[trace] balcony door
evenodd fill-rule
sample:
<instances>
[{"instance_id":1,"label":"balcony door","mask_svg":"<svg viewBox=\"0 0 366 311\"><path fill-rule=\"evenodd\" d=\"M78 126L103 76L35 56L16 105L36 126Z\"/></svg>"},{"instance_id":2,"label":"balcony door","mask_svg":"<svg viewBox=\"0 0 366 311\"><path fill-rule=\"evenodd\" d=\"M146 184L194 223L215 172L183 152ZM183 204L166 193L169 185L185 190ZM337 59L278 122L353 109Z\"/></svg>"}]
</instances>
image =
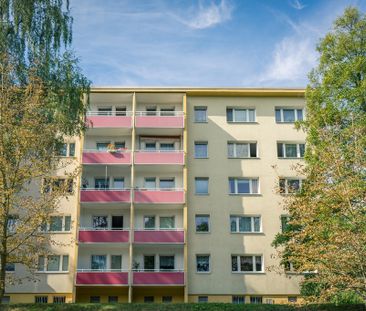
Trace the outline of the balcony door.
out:
<instances>
[{"instance_id":1,"label":"balcony door","mask_svg":"<svg viewBox=\"0 0 366 311\"><path fill-rule=\"evenodd\" d=\"M103 108L98 108L98 115L103 116L108 116L112 115L112 107L105 107Z\"/></svg>"},{"instance_id":2,"label":"balcony door","mask_svg":"<svg viewBox=\"0 0 366 311\"><path fill-rule=\"evenodd\" d=\"M152 177L147 177L146 179L145 177L144 183L144 187L147 189L156 189L156 178Z\"/></svg>"},{"instance_id":3,"label":"balcony door","mask_svg":"<svg viewBox=\"0 0 366 311\"><path fill-rule=\"evenodd\" d=\"M174 178L162 178L160 179L160 183L159 185L160 189L174 189L175 187L175 182Z\"/></svg>"},{"instance_id":4,"label":"balcony door","mask_svg":"<svg viewBox=\"0 0 366 311\"><path fill-rule=\"evenodd\" d=\"M164 271L168 271L176 269L175 268L175 260L174 256L159 255L159 269Z\"/></svg>"},{"instance_id":5,"label":"balcony door","mask_svg":"<svg viewBox=\"0 0 366 311\"><path fill-rule=\"evenodd\" d=\"M109 228L108 227L108 216L93 216L93 229L101 229L101 230Z\"/></svg>"},{"instance_id":6,"label":"balcony door","mask_svg":"<svg viewBox=\"0 0 366 311\"><path fill-rule=\"evenodd\" d=\"M144 270L153 270L151 271L155 270L155 256L153 255L144 255Z\"/></svg>"},{"instance_id":7,"label":"balcony door","mask_svg":"<svg viewBox=\"0 0 366 311\"><path fill-rule=\"evenodd\" d=\"M113 214L111 223L112 227L112 230L119 230L123 229L123 216L115 215L114 216Z\"/></svg>"},{"instance_id":8,"label":"balcony door","mask_svg":"<svg viewBox=\"0 0 366 311\"><path fill-rule=\"evenodd\" d=\"M91 258L91 269L94 270L106 270L107 268L107 256L105 255L92 255Z\"/></svg>"}]
</instances>

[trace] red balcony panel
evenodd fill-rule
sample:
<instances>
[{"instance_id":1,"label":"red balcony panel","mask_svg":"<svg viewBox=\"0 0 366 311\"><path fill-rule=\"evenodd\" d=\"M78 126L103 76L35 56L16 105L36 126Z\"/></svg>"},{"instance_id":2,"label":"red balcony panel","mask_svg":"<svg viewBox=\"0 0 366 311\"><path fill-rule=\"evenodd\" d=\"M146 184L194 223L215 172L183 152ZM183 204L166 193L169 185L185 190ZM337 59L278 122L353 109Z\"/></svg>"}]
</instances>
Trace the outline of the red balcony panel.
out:
<instances>
[{"instance_id":1,"label":"red balcony panel","mask_svg":"<svg viewBox=\"0 0 366 311\"><path fill-rule=\"evenodd\" d=\"M183 165L184 163L184 155L183 151L171 152L151 152L141 151L135 153L135 163L138 164L172 164Z\"/></svg>"},{"instance_id":2,"label":"red balcony panel","mask_svg":"<svg viewBox=\"0 0 366 311\"><path fill-rule=\"evenodd\" d=\"M155 231L151 230L136 230L134 233L134 242L139 243L184 243L184 231L182 230L159 230Z\"/></svg>"},{"instance_id":3,"label":"red balcony panel","mask_svg":"<svg viewBox=\"0 0 366 311\"><path fill-rule=\"evenodd\" d=\"M184 120L183 116L136 116L135 123L136 127L141 128L184 128Z\"/></svg>"},{"instance_id":4,"label":"red balcony panel","mask_svg":"<svg viewBox=\"0 0 366 311\"><path fill-rule=\"evenodd\" d=\"M103 203L122 202L126 202L126 203L130 202L130 190L83 190L82 188L80 197L80 201L84 203Z\"/></svg>"},{"instance_id":5,"label":"red balcony panel","mask_svg":"<svg viewBox=\"0 0 366 311\"><path fill-rule=\"evenodd\" d=\"M83 154L82 163L85 164L131 164L131 154L128 152L85 152L84 150Z\"/></svg>"},{"instance_id":6,"label":"red balcony panel","mask_svg":"<svg viewBox=\"0 0 366 311\"><path fill-rule=\"evenodd\" d=\"M88 243L104 243L102 242L109 243L127 243L129 240L129 231L117 230L80 230L79 233L79 242Z\"/></svg>"},{"instance_id":7,"label":"red balcony panel","mask_svg":"<svg viewBox=\"0 0 366 311\"><path fill-rule=\"evenodd\" d=\"M87 116L86 120L88 128L131 128L132 126L132 117L130 116Z\"/></svg>"},{"instance_id":8,"label":"red balcony panel","mask_svg":"<svg viewBox=\"0 0 366 311\"><path fill-rule=\"evenodd\" d=\"M155 203L178 204L183 204L184 202L184 191L180 190L175 191L173 190L139 190L135 190L134 198L134 202L137 203Z\"/></svg>"},{"instance_id":9,"label":"red balcony panel","mask_svg":"<svg viewBox=\"0 0 366 311\"><path fill-rule=\"evenodd\" d=\"M77 272L76 280L76 284L79 285L128 285L128 273L126 272Z\"/></svg>"},{"instance_id":10,"label":"red balcony panel","mask_svg":"<svg viewBox=\"0 0 366 311\"><path fill-rule=\"evenodd\" d=\"M133 275L133 284L136 285L184 285L184 272L134 272Z\"/></svg>"}]
</instances>

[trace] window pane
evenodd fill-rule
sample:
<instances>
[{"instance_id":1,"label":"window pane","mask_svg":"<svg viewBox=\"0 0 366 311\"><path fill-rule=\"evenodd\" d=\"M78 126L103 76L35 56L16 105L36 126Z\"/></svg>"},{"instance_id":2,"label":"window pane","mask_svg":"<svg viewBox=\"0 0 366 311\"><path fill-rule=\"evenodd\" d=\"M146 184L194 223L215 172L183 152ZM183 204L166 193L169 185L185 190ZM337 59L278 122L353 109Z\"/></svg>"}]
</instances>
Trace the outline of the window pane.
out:
<instances>
[{"instance_id":1,"label":"window pane","mask_svg":"<svg viewBox=\"0 0 366 311\"><path fill-rule=\"evenodd\" d=\"M196 178L195 181L195 188L196 194L208 194L208 178Z\"/></svg>"},{"instance_id":2,"label":"window pane","mask_svg":"<svg viewBox=\"0 0 366 311\"><path fill-rule=\"evenodd\" d=\"M235 109L234 112L234 121L237 122L246 122L247 120L247 110L245 109Z\"/></svg>"},{"instance_id":3,"label":"window pane","mask_svg":"<svg viewBox=\"0 0 366 311\"><path fill-rule=\"evenodd\" d=\"M98 115L102 115L106 116L108 115L112 115L112 108L98 108Z\"/></svg>"},{"instance_id":4,"label":"window pane","mask_svg":"<svg viewBox=\"0 0 366 311\"><path fill-rule=\"evenodd\" d=\"M296 144L285 144L285 151L286 157L290 157L294 158L297 157L297 148Z\"/></svg>"},{"instance_id":5,"label":"window pane","mask_svg":"<svg viewBox=\"0 0 366 311\"><path fill-rule=\"evenodd\" d=\"M144 269L147 270L154 270L155 268L155 256L144 256Z\"/></svg>"},{"instance_id":6,"label":"window pane","mask_svg":"<svg viewBox=\"0 0 366 311\"><path fill-rule=\"evenodd\" d=\"M207 120L207 108L203 107L195 107L195 122L206 122Z\"/></svg>"},{"instance_id":7,"label":"window pane","mask_svg":"<svg viewBox=\"0 0 366 311\"><path fill-rule=\"evenodd\" d=\"M144 184L145 188L150 189L155 189L156 187L156 179L154 178L145 178L145 180Z\"/></svg>"},{"instance_id":8,"label":"window pane","mask_svg":"<svg viewBox=\"0 0 366 311\"><path fill-rule=\"evenodd\" d=\"M160 143L160 150L165 151L171 151L175 149L174 144L175 143Z\"/></svg>"},{"instance_id":9,"label":"window pane","mask_svg":"<svg viewBox=\"0 0 366 311\"><path fill-rule=\"evenodd\" d=\"M66 231L70 231L71 229L71 216L65 216L65 220L64 229Z\"/></svg>"},{"instance_id":10,"label":"window pane","mask_svg":"<svg viewBox=\"0 0 366 311\"><path fill-rule=\"evenodd\" d=\"M98 189L109 189L109 179L107 178L108 179L102 178L96 178L95 181L95 188Z\"/></svg>"},{"instance_id":11,"label":"window pane","mask_svg":"<svg viewBox=\"0 0 366 311\"><path fill-rule=\"evenodd\" d=\"M207 158L208 156L208 152L207 143L195 143L195 158Z\"/></svg>"},{"instance_id":12,"label":"window pane","mask_svg":"<svg viewBox=\"0 0 366 311\"><path fill-rule=\"evenodd\" d=\"M238 179L237 181L238 193L250 193L249 180L247 179Z\"/></svg>"},{"instance_id":13,"label":"window pane","mask_svg":"<svg viewBox=\"0 0 366 311\"><path fill-rule=\"evenodd\" d=\"M44 271L45 265L45 257L43 256L39 256L38 259L38 269L36 270L40 271Z\"/></svg>"},{"instance_id":14,"label":"window pane","mask_svg":"<svg viewBox=\"0 0 366 311\"><path fill-rule=\"evenodd\" d=\"M237 229L237 217L232 217L234 216L230 217L230 224L231 232L235 232L239 231Z\"/></svg>"},{"instance_id":15,"label":"window pane","mask_svg":"<svg viewBox=\"0 0 366 311\"><path fill-rule=\"evenodd\" d=\"M75 156L75 143L70 143L69 146L69 156Z\"/></svg>"},{"instance_id":16,"label":"window pane","mask_svg":"<svg viewBox=\"0 0 366 311\"><path fill-rule=\"evenodd\" d=\"M240 232L251 232L251 218L249 217L240 217L239 220L239 228Z\"/></svg>"},{"instance_id":17,"label":"window pane","mask_svg":"<svg viewBox=\"0 0 366 311\"><path fill-rule=\"evenodd\" d=\"M67 156L67 144L65 143L63 143L59 150L58 155L61 156Z\"/></svg>"},{"instance_id":18,"label":"window pane","mask_svg":"<svg viewBox=\"0 0 366 311\"><path fill-rule=\"evenodd\" d=\"M251 180L252 186L252 192L253 194L257 194L259 193L258 180L259 179L253 179Z\"/></svg>"},{"instance_id":19,"label":"window pane","mask_svg":"<svg viewBox=\"0 0 366 311\"><path fill-rule=\"evenodd\" d=\"M5 270L7 272L14 272L15 270L15 264L13 263L6 263Z\"/></svg>"},{"instance_id":20,"label":"window pane","mask_svg":"<svg viewBox=\"0 0 366 311\"><path fill-rule=\"evenodd\" d=\"M288 224L288 216L281 216L281 226L282 232L285 232L286 229Z\"/></svg>"},{"instance_id":21,"label":"window pane","mask_svg":"<svg viewBox=\"0 0 366 311\"><path fill-rule=\"evenodd\" d=\"M122 229L123 227L123 216L114 215L113 217L112 215L112 229Z\"/></svg>"},{"instance_id":22,"label":"window pane","mask_svg":"<svg viewBox=\"0 0 366 311\"><path fill-rule=\"evenodd\" d=\"M208 301L208 296L199 296L198 298L198 302L201 303L207 303Z\"/></svg>"},{"instance_id":23,"label":"window pane","mask_svg":"<svg viewBox=\"0 0 366 311\"><path fill-rule=\"evenodd\" d=\"M256 266L256 271L262 271L262 257L260 256L255 256Z\"/></svg>"},{"instance_id":24,"label":"window pane","mask_svg":"<svg viewBox=\"0 0 366 311\"><path fill-rule=\"evenodd\" d=\"M64 255L63 257L62 255L62 271L68 271L69 267L69 257L68 255Z\"/></svg>"},{"instance_id":25,"label":"window pane","mask_svg":"<svg viewBox=\"0 0 366 311\"><path fill-rule=\"evenodd\" d=\"M161 116L174 116L174 112L176 110L173 108L161 108L160 111Z\"/></svg>"},{"instance_id":26,"label":"window pane","mask_svg":"<svg viewBox=\"0 0 366 311\"><path fill-rule=\"evenodd\" d=\"M251 122L255 122L255 111L254 109L250 109L248 110L249 114L249 120L247 121Z\"/></svg>"},{"instance_id":27,"label":"window pane","mask_svg":"<svg viewBox=\"0 0 366 311\"><path fill-rule=\"evenodd\" d=\"M126 107L116 107L116 116L125 116L126 114Z\"/></svg>"},{"instance_id":28,"label":"window pane","mask_svg":"<svg viewBox=\"0 0 366 311\"><path fill-rule=\"evenodd\" d=\"M153 216L145 216L144 219L144 228L147 229L155 229L155 217Z\"/></svg>"},{"instance_id":29,"label":"window pane","mask_svg":"<svg viewBox=\"0 0 366 311\"><path fill-rule=\"evenodd\" d=\"M100 228L107 228L108 226L108 217L106 216L93 216L93 228L97 229Z\"/></svg>"},{"instance_id":30,"label":"window pane","mask_svg":"<svg viewBox=\"0 0 366 311\"><path fill-rule=\"evenodd\" d=\"M119 189L123 189L124 187L124 178L114 178L114 188Z\"/></svg>"},{"instance_id":31,"label":"window pane","mask_svg":"<svg viewBox=\"0 0 366 311\"><path fill-rule=\"evenodd\" d=\"M252 256L240 256L240 270L243 271L253 271L253 260Z\"/></svg>"},{"instance_id":32,"label":"window pane","mask_svg":"<svg viewBox=\"0 0 366 311\"><path fill-rule=\"evenodd\" d=\"M159 257L160 269L163 270L173 270L175 269L174 262L174 256L161 256Z\"/></svg>"},{"instance_id":33,"label":"window pane","mask_svg":"<svg viewBox=\"0 0 366 311\"><path fill-rule=\"evenodd\" d=\"M198 255L196 256L197 272L209 272L210 270L209 262L210 257L207 255Z\"/></svg>"},{"instance_id":34,"label":"window pane","mask_svg":"<svg viewBox=\"0 0 366 311\"><path fill-rule=\"evenodd\" d=\"M300 157L304 157L305 151L305 144L299 144L300 156Z\"/></svg>"},{"instance_id":35,"label":"window pane","mask_svg":"<svg viewBox=\"0 0 366 311\"><path fill-rule=\"evenodd\" d=\"M107 259L105 255L92 255L91 258L91 269L101 270L105 270L107 267Z\"/></svg>"},{"instance_id":36,"label":"window pane","mask_svg":"<svg viewBox=\"0 0 366 311\"><path fill-rule=\"evenodd\" d=\"M283 114L284 122L295 122L295 110L293 109L283 109Z\"/></svg>"},{"instance_id":37,"label":"window pane","mask_svg":"<svg viewBox=\"0 0 366 311\"><path fill-rule=\"evenodd\" d=\"M54 255L50 256L48 256L47 267L47 271L59 271L60 267L60 256Z\"/></svg>"},{"instance_id":38,"label":"window pane","mask_svg":"<svg viewBox=\"0 0 366 311\"><path fill-rule=\"evenodd\" d=\"M276 122L281 122L281 110L280 109L276 109L275 112L275 116Z\"/></svg>"},{"instance_id":39,"label":"window pane","mask_svg":"<svg viewBox=\"0 0 366 311\"><path fill-rule=\"evenodd\" d=\"M233 178L229 178L229 187L230 193L233 193L231 194L235 193L235 179Z\"/></svg>"},{"instance_id":40,"label":"window pane","mask_svg":"<svg viewBox=\"0 0 366 311\"><path fill-rule=\"evenodd\" d=\"M174 179L160 179L159 185L161 189L171 189L175 188L175 183Z\"/></svg>"},{"instance_id":41,"label":"window pane","mask_svg":"<svg viewBox=\"0 0 366 311\"><path fill-rule=\"evenodd\" d=\"M120 255L112 255L111 258L111 269L120 270L122 265L122 256Z\"/></svg>"},{"instance_id":42,"label":"window pane","mask_svg":"<svg viewBox=\"0 0 366 311\"><path fill-rule=\"evenodd\" d=\"M297 119L298 121L302 121L303 119L303 110L302 109L298 109L297 112Z\"/></svg>"},{"instance_id":43,"label":"window pane","mask_svg":"<svg viewBox=\"0 0 366 311\"><path fill-rule=\"evenodd\" d=\"M243 144L244 143L239 143L237 144L236 145L236 157L243 158L244 158L248 157L249 153L249 147L247 143Z\"/></svg>"},{"instance_id":44,"label":"window pane","mask_svg":"<svg viewBox=\"0 0 366 311\"><path fill-rule=\"evenodd\" d=\"M50 231L62 231L62 216L51 216L50 219Z\"/></svg>"},{"instance_id":45,"label":"window pane","mask_svg":"<svg viewBox=\"0 0 366 311\"><path fill-rule=\"evenodd\" d=\"M238 271L238 262L237 258L238 260L237 256L233 256L231 257L232 259L232 271Z\"/></svg>"},{"instance_id":46,"label":"window pane","mask_svg":"<svg viewBox=\"0 0 366 311\"><path fill-rule=\"evenodd\" d=\"M145 143L145 150L154 151L156 150L156 144L155 142L153 143Z\"/></svg>"},{"instance_id":47,"label":"window pane","mask_svg":"<svg viewBox=\"0 0 366 311\"><path fill-rule=\"evenodd\" d=\"M234 157L234 144L232 143L228 143L228 157Z\"/></svg>"},{"instance_id":48,"label":"window pane","mask_svg":"<svg viewBox=\"0 0 366 311\"><path fill-rule=\"evenodd\" d=\"M254 232L260 232L260 217L253 217L254 228Z\"/></svg>"},{"instance_id":49,"label":"window pane","mask_svg":"<svg viewBox=\"0 0 366 311\"><path fill-rule=\"evenodd\" d=\"M229 108L228 110L227 108L227 120L228 122L232 122L233 120L233 109Z\"/></svg>"},{"instance_id":50,"label":"window pane","mask_svg":"<svg viewBox=\"0 0 366 311\"><path fill-rule=\"evenodd\" d=\"M277 153L278 157L282 158L283 156L283 144L281 143L277 143Z\"/></svg>"},{"instance_id":51,"label":"window pane","mask_svg":"<svg viewBox=\"0 0 366 311\"><path fill-rule=\"evenodd\" d=\"M293 193L298 191L300 187L300 181L298 180L290 179L286 182L288 182L288 191L289 193Z\"/></svg>"},{"instance_id":52,"label":"window pane","mask_svg":"<svg viewBox=\"0 0 366 311\"><path fill-rule=\"evenodd\" d=\"M98 151L106 151L108 150L108 146L110 143L111 142L106 142L104 143L97 143L96 146Z\"/></svg>"},{"instance_id":53,"label":"window pane","mask_svg":"<svg viewBox=\"0 0 366 311\"><path fill-rule=\"evenodd\" d=\"M257 144L255 143L250 143L250 157L255 157L253 158L257 157Z\"/></svg>"},{"instance_id":54,"label":"window pane","mask_svg":"<svg viewBox=\"0 0 366 311\"><path fill-rule=\"evenodd\" d=\"M196 227L196 231L199 232L208 232L209 230L209 216L207 215L198 215L195 217Z\"/></svg>"},{"instance_id":55,"label":"window pane","mask_svg":"<svg viewBox=\"0 0 366 311\"><path fill-rule=\"evenodd\" d=\"M125 142L115 142L114 146L115 144L115 149L124 149L125 147Z\"/></svg>"},{"instance_id":56,"label":"window pane","mask_svg":"<svg viewBox=\"0 0 366 311\"><path fill-rule=\"evenodd\" d=\"M108 303L118 303L118 296L108 296Z\"/></svg>"},{"instance_id":57,"label":"window pane","mask_svg":"<svg viewBox=\"0 0 366 311\"><path fill-rule=\"evenodd\" d=\"M160 217L160 228L163 229L171 229L175 227L175 220L174 216L170 217Z\"/></svg>"},{"instance_id":58,"label":"window pane","mask_svg":"<svg viewBox=\"0 0 366 311\"><path fill-rule=\"evenodd\" d=\"M233 296L232 299L232 303L235 304L244 304L245 302L244 296Z\"/></svg>"}]
</instances>

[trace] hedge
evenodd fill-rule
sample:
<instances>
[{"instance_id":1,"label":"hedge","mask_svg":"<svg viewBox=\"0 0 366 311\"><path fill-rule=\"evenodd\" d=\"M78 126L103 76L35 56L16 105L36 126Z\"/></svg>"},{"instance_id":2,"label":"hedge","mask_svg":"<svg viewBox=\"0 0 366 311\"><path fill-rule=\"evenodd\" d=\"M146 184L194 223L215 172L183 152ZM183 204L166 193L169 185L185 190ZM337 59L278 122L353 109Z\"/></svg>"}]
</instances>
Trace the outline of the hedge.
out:
<instances>
[{"instance_id":1,"label":"hedge","mask_svg":"<svg viewBox=\"0 0 366 311\"><path fill-rule=\"evenodd\" d=\"M203 303L173 304L140 304L135 303L131 304L62 304L58 305L52 304L26 304L0 305L0 309L6 311L88 311L95 311L99 310L106 311L241 311L288 311L292 310L297 311L362 311L366 310L365 305L361 304L355 305L339 305L337 306L333 304L311 305L300 306L288 305L270 305L266 304L258 305L245 304L241 305L221 303Z\"/></svg>"}]
</instances>

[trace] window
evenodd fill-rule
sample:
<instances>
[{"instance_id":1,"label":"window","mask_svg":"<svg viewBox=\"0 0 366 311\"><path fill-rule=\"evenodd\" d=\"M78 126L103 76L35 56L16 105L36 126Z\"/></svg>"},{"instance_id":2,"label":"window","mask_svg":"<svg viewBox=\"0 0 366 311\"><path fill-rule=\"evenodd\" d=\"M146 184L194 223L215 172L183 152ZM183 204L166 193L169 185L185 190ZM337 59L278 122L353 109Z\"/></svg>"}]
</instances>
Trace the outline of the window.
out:
<instances>
[{"instance_id":1,"label":"window","mask_svg":"<svg viewBox=\"0 0 366 311\"><path fill-rule=\"evenodd\" d=\"M174 256L161 256L163 255L159 256L159 266L160 270L174 270L175 268L175 260Z\"/></svg>"},{"instance_id":2,"label":"window","mask_svg":"<svg viewBox=\"0 0 366 311\"><path fill-rule=\"evenodd\" d=\"M156 116L157 113L155 112L157 111L156 107L146 107L146 115L149 116Z\"/></svg>"},{"instance_id":3,"label":"window","mask_svg":"<svg viewBox=\"0 0 366 311\"><path fill-rule=\"evenodd\" d=\"M160 178L159 183L159 188L162 189L174 189L175 187L175 182L174 178Z\"/></svg>"},{"instance_id":4,"label":"window","mask_svg":"<svg viewBox=\"0 0 366 311\"><path fill-rule=\"evenodd\" d=\"M155 229L155 216L144 216L144 229Z\"/></svg>"},{"instance_id":5,"label":"window","mask_svg":"<svg viewBox=\"0 0 366 311\"><path fill-rule=\"evenodd\" d=\"M122 256L120 255L111 255L111 269L114 270L121 270L122 266Z\"/></svg>"},{"instance_id":6,"label":"window","mask_svg":"<svg viewBox=\"0 0 366 311\"><path fill-rule=\"evenodd\" d=\"M201 303L207 303L208 301L208 296L198 296L198 302Z\"/></svg>"},{"instance_id":7,"label":"window","mask_svg":"<svg viewBox=\"0 0 366 311\"><path fill-rule=\"evenodd\" d=\"M64 231L66 232L71 230L71 216L51 216L50 219L48 231L53 232L60 232Z\"/></svg>"},{"instance_id":8,"label":"window","mask_svg":"<svg viewBox=\"0 0 366 311\"><path fill-rule=\"evenodd\" d=\"M154 296L144 296L144 303L154 303Z\"/></svg>"},{"instance_id":9,"label":"window","mask_svg":"<svg viewBox=\"0 0 366 311\"><path fill-rule=\"evenodd\" d=\"M277 143L277 154L279 158L302 158L304 157L305 149L305 144L289 143Z\"/></svg>"},{"instance_id":10,"label":"window","mask_svg":"<svg viewBox=\"0 0 366 311\"><path fill-rule=\"evenodd\" d=\"M172 303L172 300L173 302L172 296L162 296L162 302L165 303Z\"/></svg>"},{"instance_id":11,"label":"window","mask_svg":"<svg viewBox=\"0 0 366 311\"><path fill-rule=\"evenodd\" d=\"M288 225L289 218L290 217L286 215L282 215L281 218L281 230L283 234L286 230Z\"/></svg>"},{"instance_id":12,"label":"window","mask_svg":"<svg viewBox=\"0 0 366 311\"><path fill-rule=\"evenodd\" d=\"M199 272L210 272L210 255L197 255L196 258L196 271Z\"/></svg>"},{"instance_id":13,"label":"window","mask_svg":"<svg viewBox=\"0 0 366 311\"><path fill-rule=\"evenodd\" d=\"M35 296L35 303L48 303L48 296Z\"/></svg>"},{"instance_id":14,"label":"window","mask_svg":"<svg viewBox=\"0 0 366 311\"><path fill-rule=\"evenodd\" d=\"M156 149L156 142L146 142L145 145L145 150L150 151L155 151Z\"/></svg>"},{"instance_id":15,"label":"window","mask_svg":"<svg viewBox=\"0 0 366 311\"><path fill-rule=\"evenodd\" d=\"M123 149L125 148L125 142L116 142L115 141L114 146L116 150Z\"/></svg>"},{"instance_id":16,"label":"window","mask_svg":"<svg viewBox=\"0 0 366 311\"><path fill-rule=\"evenodd\" d=\"M115 108L116 112L116 116L126 116L126 107L117 107Z\"/></svg>"},{"instance_id":17,"label":"window","mask_svg":"<svg viewBox=\"0 0 366 311\"><path fill-rule=\"evenodd\" d=\"M68 271L69 261L69 256L67 255L51 255L46 257L44 256L39 256L38 259L38 272L59 272L63 271L64 272Z\"/></svg>"},{"instance_id":18,"label":"window","mask_svg":"<svg viewBox=\"0 0 366 311\"><path fill-rule=\"evenodd\" d=\"M107 269L107 256L105 255L92 255L91 258L91 269L94 270L103 270Z\"/></svg>"},{"instance_id":19,"label":"window","mask_svg":"<svg viewBox=\"0 0 366 311\"><path fill-rule=\"evenodd\" d=\"M153 255L145 255L144 258L144 270L155 270L155 256Z\"/></svg>"},{"instance_id":20,"label":"window","mask_svg":"<svg viewBox=\"0 0 366 311\"><path fill-rule=\"evenodd\" d=\"M232 303L235 304L244 304L245 302L245 297L243 296L232 296Z\"/></svg>"},{"instance_id":21,"label":"window","mask_svg":"<svg viewBox=\"0 0 366 311\"><path fill-rule=\"evenodd\" d=\"M232 108L227 108L226 112L227 116L227 122L251 122L255 122L255 109Z\"/></svg>"},{"instance_id":22,"label":"window","mask_svg":"<svg viewBox=\"0 0 366 311\"><path fill-rule=\"evenodd\" d=\"M118 296L108 296L108 303L118 303Z\"/></svg>"},{"instance_id":23,"label":"window","mask_svg":"<svg viewBox=\"0 0 366 311\"><path fill-rule=\"evenodd\" d=\"M160 229L171 229L175 228L175 217L173 216L163 216L161 217L160 218Z\"/></svg>"},{"instance_id":24,"label":"window","mask_svg":"<svg viewBox=\"0 0 366 311\"><path fill-rule=\"evenodd\" d=\"M124 189L124 178L122 177L115 177L113 180L113 185L115 189Z\"/></svg>"},{"instance_id":25,"label":"window","mask_svg":"<svg viewBox=\"0 0 366 311\"><path fill-rule=\"evenodd\" d=\"M293 123L296 121L302 121L303 119L303 109L285 108L276 108L275 111L275 118L277 123Z\"/></svg>"},{"instance_id":26,"label":"window","mask_svg":"<svg viewBox=\"0 0 366 311\"><path fill-rule=\"evenodd\" d=\"M259 216L230 216L230 222L231 232L246 233L250 233L261 232L261 217Z\"/></svg>"},{"instance_id":27,"label":"window","mask_svg":"<svg viewBox=\"0 0 366 311\"><path fill-rule=\"evenodd\" d=\"M14 272L15 270L15 264L13 263L6 263L5 270L7 272Z\"/></svg>"},{"instance_id":28,"label":"window","mask_svg":"<svg viewBox=\"0 0 366 311\"><path fill-rule=\"evenodd\" d=\"M2 299L1 303L4 304L9 304L10 302L10 296L3 296Z\"/></svg>"},{"instance_id":29,"label":"window","mask_svg":"<svg viewBox=\"0 0 366 311\"><path fill-rule=\"evenodd\" d=\"M19 216L17 215L9 215L7 221L7 230L8 234L11 234L16 232L16 228L19 221Z\"/></svg>"},{"instance_id":30,"label":"window","mask_svg":"<svg viewBox=\"0 0 366 311\"><path fill-rule=\"evenodd\" d=\"M55 191L62 191L66 190L67 193L73 193L73 179L57 178L47 178L43 179L43 192L45 193L49 193Z\"/></svg>"},{"instance_id":31,"label":"window","mask_svg":"<svg viewBox=\"0 0 366 311\"><path fill-rule=\"evenodd\" d=\"M196 177L195 180L195 194L203 195L207 195L208 194L208 190L209 178L203 177Z\"/></svg>"},{"instance_id":32,"label":"window","mask_svg":"<svg viewBox=\"0 0 366 311\"><path fill-rule=\"evenodd\" d=\"M257 156L257 143L249 143L241 142L243 143L228 142L227 147L228 145L228 157L231 158L256 158Z\"/></svg>"},{"instance_id":33,"label":"window","mask_svg":"<svg viewBox=\"0 0 366 311\"><path fill-rule=\"evenodd\" d=\"M283 194L292 194L297 192L300 190L302 181L300 179L284 178L279 180L279 185L280 193Z\"/></svg>"},{"instance_id":34,"label":"window","mask_svg":"<svg viewBox=\"0 0 366 311\"><path fill-rule=\"evenodd\" d=\"M108 228L108 216L93 216L93 228L96 229L104 229Z\"/></svg>"},{"instance_id":35,"label":"window","mask_svg":"<svg viewBox=\"0 0 366 311\"><path fill-rule=\"evenodd\" d=\"M148 189L156 189L156 178L154 177L147 177L146 179L145 177L144 183L144 187Z\"/></svg>"},{"instance_id":36,"label":"window","mask_svg":"<svg viewBox=\"0 0 366 311\"><path fill-rule=\"evenodd\" d=\"M244 256L236 255L232 255L232 272L263 272L263 269L262 256L258 255L242 255Z\"/></svg>"},{"instance_id":37,"label":"window","mask_svg":"<svg viewBox=\"0 0 366 311\"><path fill-rule=\"evenodd\" d=\"M295 296L291 297L288 297L288 302L291 303L296 303L297 301L297 297Z\"/></svg>"},{"instance_id":38,"label":"window","mask_svg":"<svg viewBox=\"0 0 366 311\"><path fill-rule=\"evenodd\" d=\"M112 230L116 230L123 229L123 216L115 215L113 215L112 218Z\"/></svg>"},{"instance_id":39,"label":"window","mask_svg":"<svg viewBox=\"0 0 366 311\"><path fill-rule=\"evenodd\" d=\"M66 157L67 155L67 143L63 143L63 145L62 143L57 152L58 157L59 156Z\"/></svg>"},{"instance_id":40,"label":"window","mask_svg":"<svg viewBox=\"0 0 366 311\"><path fill-rule=\"evenodd\" d=\"M63 157L67 157L67 156L71 157L75 156L75 143L62 143L56 153L57 155L58 156Z\"/></svg>"},{"instance_id":41,"label":"window","mask_svg":"<svg viewBox=\"0 0 366 311\"><path fill-rule=\"evenodd\" d=\"M109 146L111 142L98 142L100 143L96 143L96 147L98 151L106 151L108 150L108 146Z\"/></svg>"},{"instance_id":42,"label":"window","mask_svg":"<svg viewBox=\"0 0 366 311\"><path fill-rule=\"evenodd\" d=\"M95 178L95 189L106 190L104 189L109 189L109 178Z\"/></svg>"},{"instance_id":43,"label":"window","mask_svg":"<svg viewBox=\"0 0 366 311\"><path fill-rule=\"evenodd\" d=\"M100 303L100 296L90 296L90 303Z\"/></svg>"},{"instance_id":44,"label":"window","mask_svg":"<svg viewBox=\"0 0 366 311\"><path fill-rule=\"evenodd\" d=\"M250 304L262 304L262 302L263 300L261 296L250 296Z\"/></svg>"},{"instance_id":45,"label":"window","mask_svg":"<svg viewBox=\"0 0 366 311\"><path fill-rule=\"evenodd\" d=\"M208 158L208 143L206 142L195 142L194 147L194 154L195 158Z\"/></svg>"},{"instance_id":46,"label":"window","mask_svg":"<svg viewBox=\"0 0 366 311\"><path fill-rule=\"evenodd\" d=\"M206 123L207 121L207 107L194 107L194 122L199 123Z\"/></svg>"},{"instance_id":47,"label":"window","mask_svg":"<svg viewBox=\"0 0 366 311\"><path fill-rule=\"evenodd\" d=\"M201 232L199 233L205 232L209 232L209 222L210 216L208 215L196 215L195 218L196 232Z\"/></svg>"},{"instance_id":48,"label":"window","mask_svg":"<svg viewBox=\"0 0 366 311\"><path fill-rule=\"evenodd\" d=\"M108 116L112 115L112 107L104 107L102 108L98 108L98 115L103 116Z\"/></svg>"},{"instance_id":49,"label":"window","mask_svg":"<svg viewBox=\"0 0 366 311\"><path fill-rule=\"evenodd\" d=\"M175 107L174 109L174 107L172 108L161 108L160 111L160 115L163 116L174 116Z\"/></svg>"},{"instance_id":50,"label":"window","mask_svg":"<svg viewBox=\"0 0 366 311\"><path fill-rule=\"evenodd\" d=\"M258 194L259 192L259 183L258 179L254 178L255 179L241 178L229 178L229 193L232 194Z\"/></svg>"},{"instance_id":51,"label":"window","mask_svg":"<svg viewBox=\"0 0 366 311\"><path fill-rule=\"evenodd\" d=\"M53 299L53 303L56 304L62 304L66 302L66 297L64 296L54 296Z\"/></svg>"},{"instance_id":52,"label":"window","mask_svg":"<svg viewBox=\"0 0 366 311\"><path fill-rule=\"evenodd\" d=\"M171 151L175 150L175 148L174 143L160 143L160 150L163 151Z\"/></svg>"}]
</instances>

